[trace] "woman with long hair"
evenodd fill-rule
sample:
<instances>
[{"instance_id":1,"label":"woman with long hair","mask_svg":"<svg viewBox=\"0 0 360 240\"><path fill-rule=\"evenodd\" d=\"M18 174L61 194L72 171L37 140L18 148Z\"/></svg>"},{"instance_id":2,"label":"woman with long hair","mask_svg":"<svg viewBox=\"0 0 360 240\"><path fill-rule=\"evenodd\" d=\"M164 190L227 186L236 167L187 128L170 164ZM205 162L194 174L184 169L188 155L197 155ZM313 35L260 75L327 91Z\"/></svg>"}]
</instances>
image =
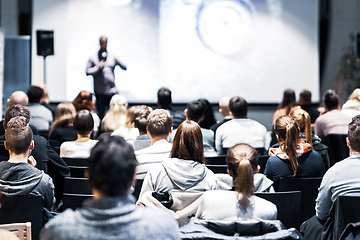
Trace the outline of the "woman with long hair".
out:
<instances>
[{"instance_id":1,"label":"woman with long hair","mask_svg":"<svg viewBox=\"0 0 360 240\"><path fill-rule=\"evenodd\" d=\"M279 182L281 177L290 177L294 176L301 177L322 177L325 171L325 167L320 154L312 150L312 147L310 143L306 143L301 139L299 137L300 130L299 126L295 120L289 116L280 116L275 123L275 133L280 144L279 148L270 148L269 153L270 157L267 162L264 173L267 177L273 181L275 190L278 190Z\"/></svg>"},{"instance_id":2,"label":"woman with long hair","mask_svg":"<svg viewBox=\"0 0 360 240\"><path fill-rule=\"evenodd\" d=\"M57 140L61 143L65 141L67 141L76 140L77 136L76 132L73 129L73 121L76 114L76 110L73 104L68 102L64 102L59 104L56 109L55 114L54 122L51 129L49 133L49 139L52 139Z\"/></svg>"},{"instance_id":3,"label":"woman with long hair","mask_svg":"<svg viewBox=\"0 0 360 240\"><path fill-rule=\"evenodd\" d=\"M126 120L127 108L128 104L126 99L123 95L116 94L112 96L109 109L102 121L102 125L101 127L103 131L108 132L112 132L120 127L125 126Z\"/></svg>"},{"instance_id":4,"label":"woman with long hair","mask_svg":"<svg viewBox=\"0 0 360 240\"><path fill-rule=\"evenodd\" d=\"M297 108L290 111L289 116L291 117L298 123L300 130L299 138L303 140L304 142L309 143L312 147L312 149L318 152L321 156L323 160L325 167L326 171L330 166L329 167L330 163L328 152L328 147L322 143L321 139L316 135L312 133L311 122L311 118L309 114L305 111L302 109Z\"/></svg>"},{"instance_id":5,"label":"woman with long hair","mask_svg":"<svg viewBox=\"0 0 360 240\"><path fill-rule=\"evenodd\" d=\"M254 176L258 169L257 160L257 151L249 145L245 144L239 144L229 149L227 156L228 172L233 178L233 187L232 191L226 191L222 190L216 191L209 191L204 194L196 214L196 217L200 219L211 220L236 220L240 218L252 219L254 218L266 220L275 220L277 216L277 209L275 205L264 199L254 196Z\"/></svg>"},{"instance_id":6,"label":"woman with long hair","mask_svg":"<svg viewBox=\"0 0 360 240\"><path fill-rule=\"evenodd\" d=\"M115 130L114 131L112 134L113 135L118 135L122 137L127 141L134 142L139 134L139 130L134 126L135 116L135 109L139 106L131 106L127 111L126 116L125 125L121 126Z\"/></svg>"},{"instance_id":7,"label":"woman with long hair","mask_svg":"<svg viewBox=\"0 0 360 240\"><path fill-rule=\"evenodd\" d=\"M177 129L170 154L170 159L164 161L160 164L149 171L146 176L139 196L141 199L142 194L148 191L162 192L173 191L184 191L197 192L201 191L214 190L218 188L215 174L205 166L204 150L201 129L199 125L195 122L190 120L185 120Z\"/></svg>"},{"instance_id":8,"label":"woman with long hair","mask_svg":"<svg viewBox=\"0 0 360 240\"><path fill-rule=\"evenodd\" d=\"M200 120L199 124L201 128L210 129L210 127L216 123L214 112L210 103L207 99L199 99L199 101L203 102L206 107L204 114L204 116L202 120Z\"/></svg>"}]
</instances>

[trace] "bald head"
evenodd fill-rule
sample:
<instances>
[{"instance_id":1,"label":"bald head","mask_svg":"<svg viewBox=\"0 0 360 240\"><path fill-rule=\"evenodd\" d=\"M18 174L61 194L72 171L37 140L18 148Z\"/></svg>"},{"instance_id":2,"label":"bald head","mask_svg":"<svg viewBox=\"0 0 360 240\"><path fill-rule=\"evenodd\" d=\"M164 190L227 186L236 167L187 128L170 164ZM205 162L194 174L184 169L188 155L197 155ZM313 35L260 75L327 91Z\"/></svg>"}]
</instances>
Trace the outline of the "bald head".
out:
<instances>
[{"instance_id":1,"label":"bald head","mask_svg":"<svg viewBox=\"0 0 360 240\"><path fill-rule=\"evenodd\" d=\"M224 117L229 116L230 116L229 104L230 98L228 97L223 97L219 102L219 111Z\"/></svg>"},{"instance_id":2,"label":"bald head","mask_svg":"<svg viewBox=\"0 0 360 240\"><path fill-rule=\"evenodd\" d=\"M15 91L10 97L7 101L7 105L9 109L10 108L15 105L18 104L22 105L23 106L27 106L28 104L28 97L26 93L21 91Z\"/></svg>"}]
</instances>

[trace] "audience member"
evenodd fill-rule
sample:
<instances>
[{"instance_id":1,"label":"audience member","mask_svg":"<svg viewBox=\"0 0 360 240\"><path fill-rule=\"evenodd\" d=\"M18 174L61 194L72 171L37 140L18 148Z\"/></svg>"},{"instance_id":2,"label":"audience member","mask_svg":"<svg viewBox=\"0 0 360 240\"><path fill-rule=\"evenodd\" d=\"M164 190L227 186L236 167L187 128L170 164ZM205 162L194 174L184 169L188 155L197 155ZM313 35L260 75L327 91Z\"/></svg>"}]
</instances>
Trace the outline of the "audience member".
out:
<instances>
[{"instance_id":1,"label":"audience member","mask_svg":"<svg viewBox=\"0 0 360 240\"><path fill-rule=\"evenodd\" d=\"M270 148L269 153L270 157L267 162L264 173L266 176L274 182L274 187L275 191L278 189L279 183L281 177L290 177L294 176L301 177L322 177L325 171L325 167L320 154L315 151L311 150L311 144L305 142L299 138L300 129L296 121L292 118L286 115L278 118L275 123L275 130L280 146L279 148Z\"/></svg>"},{"instance_id":2,"label":"audience member","mask_svg":"<svg viewBox=\"0 0 360 240\"><path fill-rule=\"evenodd\" d=\"M349 115L342 113L339 109L339 98L335 91L331 90L327 90L323 95L323 99L325 110L325 112L318 117L315 122L315 134L323 140L329 134L347 134L347 125L351 122L351 118Z\"/></svg>"},{"instance_id":3,"label":"audience member","mask_svg":"<svg viewBox=\"0 0 360 240\"><path fill-rule=\"evenodd\" d=\"M135 151L151 146L151 141L150 136L147 132L147 119L149 115L152 111L152 108L145 105L141 105L137 107L136 107L134 111L134 126L139 130L139 134L136 138L136 139L133 143Z\"/></svg>"},{"instance_id":4,"label":"audience member","mask_svg":"<svg viewBox=\"0 0 360 240\"><path fill-rule=\"evenodd\" d=\"M62 143L60 147L60 157L77 158L86 158L90 156L90 152L97 142L97 140L90 140L90 136L94 126L94 121L92 115L89 111L84 109L79 111L76 115L74 119L73 126L74 130L77 134L77 139L74 141L67 141Z\"/></svg>"},{"instance_id":5,"label":"audience member","mask_svg":"<svg viewBox=\"0 0 360 240\"><path fill-rule=\"evenodd\" d=\"M28 124L28 120L24 117L18 116L9 120L7 124L5 135L5 147L9 152L9 160L0 162L0 187L4 195L8 197L15 196L41 195L43 200L43 207L44 207L50 210L53 206L55 202L54 193L54 186L51 177L36 168L35 169L36 161L31 155L31 151L34 147L34 142L32 138L33 134Z\"/></svg>"},{"instance_id":6,"label":"audience member","mask_svg":"<svg viewBox=\"0 0 360 240\"><path fill-rule=\"evenodd\" d=\"M139 197L139 200L143 194L148 191L162 192L163 193L169 191L187 191L191 192L213 190L218 189L217 182L215 174L204 165L205 161L201 129L197 123L190 120L185 120L177 129L170 155L170 159L163 161L162 163L155 166L146 174Z\"/></svg>"},{"instance_id":7,"label":"audience member","mask_svg":"<svg viewBox=\"0 0 360 240\"><path fill-rule=\"evenodd\" d=\"M226 154L226 150L235 145L239 143L246 143L250 145L255 148L266 148L265 144L266 140L267 131L265 126L254 120L247 118L248 104L244 98L238 97L232 97L229 103L230 114L235 118L219 126L215 134L215 143L216 149L219 154Z\"/></svg>"},{"instance_id":8,"label":"audience member","mask_svg":"<svg viewBox=\"0 0 360 240\"><path fill-rule=\"evenodd\" d=\"M300 94L299 99L299 103L300 107L304 110L310 115L311 123L314 123L320 113L317 106L312 105L312 96L311 92L307 90L303 90Z\"/></svg>"},{"instance_id":9,"label":"audience member","mask_svg":"<svg viewBox=\"0 0 360 240\"><path fill-rule=\"evenodd\" d=\"M318 152L321 156L323 160L325 167L326 171L330 166L330 161L329 157L328 148L327 146L323 144L320 138L314 134L312 134L310 115L304 110L302 109L297 108L290 111L289 116L293 118L297 123L299 125L300 131L299 138L303 140L305 142L310 144L314 150Z\"/></svg>"},{"instance_id":10,"label":"audience member","mask_svg":"<svg viewBox=\"0 0 360 240\"><path fill-rule=\"evenodd\" d=\"M342 113L346 114L352 117L353 117L360 114L360 88L358 88L354 90L350 96L348 101L342 106Z\"/></svg>"},{"instance_id":11,"label":"audience member","mask_svg":"<svg viewBox=\"0 0 360 240\"><path fill-rule=\"evenodd\" d=\"M131 143L133 143L139 135L139 131L138 129L134 127L134 121L135 115L134 117L135 109L139 106L132 106L127 110L125 126L121 126L112 133L112 135L117 135L122 137L127 141Z\"/></svg>"},{"instance_id":12,"label":"audience member","mask_svg":"<svg viewBox=\"0 0 360 240\"><path fill-rule=\"evenodd\" d=\"M173 119L173 128L176 129L186 118L183 112L184 111L176 111L172 110L172 99L171 92L168 88L164 88L164 87L158 90L157 96L158 100L157 103L159 107L168 111L171 115Z\"/></svg>"},{"instance_id":13,"label":"audience member","mask_svg":"<svg viewBox=\"0 0 360 240\"><path fill-rule=\"evenodd\" d=\"M222 190L212 191L208 191L203 194L200 204L197 210L196 217L205 220L228 220L235 221L241 219L252 219L273 220L277 220L277 209L274 204L260 197L254 196L254 175L253 168L249 160L245 159L238 164L236 171L237 175L234 179L235 191L228 191Z\"/></svg>"},{"instance_id":14,"label":"audience member","mask_svg":"<svg viewBox=\"0 0 360 240\"><path fill-rule=\"evenodd\" d=\"M92 150L88 162L89 167L88 172L89 181L94 195L92 199L85 200L81 208L74 211L69 209L48 222L41 232L40 239L45 240L56 239L60 240L83 239L140 239L179 239L178 228L177 224L173 217L164 210L146 207L139 207L134 204L134 200L130 193L130 188L134 179L135 170L137 163L133 149L124 139L118 136L113 136L103 135Z\"/></svg>"},{"instance_id":15,"label":"audience member","mask_svg":"<svg viewBox=\"0 0 360 240\"><path fill-rule=\"evenodd\" d=\"M64 178L70 176L70 172L69 168L62 158L56 153L45 138L39 135L33 135L34 147L32 150L32 155L35 159L37 163L36 168L43 171L51 176L53 180L55 186L55 190L56 204L58 204L62 198L63 190ZM3 125L5 129L7 124L12 118L19 116L25 117L28 122L30 121L30 112L28 108L19 104L17 104L8 109L6 113ZM7 161L9 158L9 152L5 148L4 143L5 137L3 134L0 138L0 161Z\"/></svg>"},{"instance_id":16,"label":"audience member","mask_svg":"<svg viewBox=\"0 0 360 240\"><path fill-rule=\"evenodd\" d=\"M232 119L232 117L230 113L229 105L230 99L229 97L224 97L220 99L219 104L219 111L223 116L224 118L220 121L211 126L211 128L209 128L215 132L213 133L215 133L218 127L224 123Z\"/></svg>"},{"instance_id":17,"label":"audience member","mask_svg":"<svg viewBox=\"0 0 360 240\"><path fill-rule=\"evenodd\" d=\"M228 171L227 169L228 174L215 174L218 178L219 188L225 190L231 190L229 189L235 190L237 174L238 167L240 162L244 160L249 160L251 164L254 175L254 192L274 192L273 181L269 180L263 173L259 173L260 169L260 165L258 165L258 152L254 148L247 144L242 143L234 146L229 149L226 157L227 165ZM221 183L227 184L225 186L223 185L220 186Z\"/></svg>"},{"instance_id":18,"label":"audience member","mask_svg":"<svg viewBox=\"0 0 360 240\"><path fill-rule=\"evenodd\" d=\"M57 107L55 112L55 116L53 125L49 133L49 139L57 140L60 144L65 141L71 141L76 140L77 136L77 135L73 128L73 124L74 118L76 114L76 110L73 104L71 103L63 102L65 103L60 103Z\"/></svg>"},{"instance_id":19,"label":"audience member","mask_svg":"<svg viewBox=\"0 0 360 240\"><path fill-rule=\"evenodd\" d=\"M56 106L57 108L56 104L50 104L49 93L47 88L45 84L40 84L39 87L43 89L44 93L44 94L40 101L40 104L47 108L52 112L53 118L55 117Z\"/></svg>"},{"instance_id":20,"label":"audience member","mask_svg":"<svg viewBox=\"0 0 360 240\"><path fill-rule=\"evenodd\" d=\"M30 86L28 90L27 89L27 94L29 101L28 107L31 113L30 124L34 125L39 131L49 131L51 127L53 120L53 116L51 111L45 107L40 104L40 102L44 95L44 93L43 89L37 86Z\"/></svg>"},{"instance_id":21,"label":"audience member","mask_svg":"<svg viewBox=\"0 0 360 240\"><path fill-rule=\"evenodd\" d=\"M214 114L212 107L212 106L208 100L206 99L199 99L206 107L205 109L204 116L200 121L199 123L200 127L206 129L210 129L212 125L214 125L216 122Z\"/></svg>"},{"instance_id":22,"label":"audience member","mask_svg":"<svg viewBox=\"0 0 360 240\"><path fill-rule=\"evenodd\" d=\"M273 125L274 125L276 120L281 116L285 115L289 115L288 114L292 108L296 106L296 98L294 90L288 89L284 91L283 96L282 102L279 104L278 109L278 111L277 109L273 116Z\"/></svg>"},{"instance_id":23,"label":"audience member","mask_svg":"<svg viewBox=\"0 0 360 240\"><path fill-rule=\"evenodd\" d=\"M198 123L203 119L206 107L206 105L202 102L198 100L196 100L187 104L187 108L183 111L185 115L187 120L191 120L197 123ZM214 149L214 132L208 129L202 128L201 128L203 144L205 155L208 156L216 155L216 153ZM173 142L173 140L177 130L174 130L170 137L169 142Z\"/></svg>"},{"instance_id":24,"label":"audience member","mask_svg":"<svg viewBox=\"0 0 360 240\"><path fill-rule=\"evenodd\" d=\"M160 163L167 159L169 159L172 146L168 141L170 135L172 131L172 118L169 112L163 109L157 109L150 113L147 120L147 132L149 133L151 141L151 146L134 152L139 163L136 169L136 179L144 179L146 174L155 164Z\"/></svg>"},{"instance_id":25,"label":"audience member","mask_svg":"<svg viewBox=\"0 0 360 240\"><path fill-rule=\"evenodd\" d=\"M118 94L114 94L116 95L113 95L110 101L110 106L108 111L103 119L102 118L101 130L107 132L112 132L117 129L121 127L124 127L126 122L126 116L128 104L126 98L123 96Z\"/></svg>"},{"instance_id":26,"label":"audience member","mask_svg":"<svg viewBox=\"0 0 360 240\"><path fill-rule=\"evenodd\" d=\"M85 91L81 91L75 99L74 99L72 103L75 107L76 111L78 112L85 109L91 112L94 121L93 138L96 138L97 135L99 130L100 124L100 119L98 115L93 111L95 108L95 102L93 99L93 94L89 92Z\"/></svg>"}]
</instances>

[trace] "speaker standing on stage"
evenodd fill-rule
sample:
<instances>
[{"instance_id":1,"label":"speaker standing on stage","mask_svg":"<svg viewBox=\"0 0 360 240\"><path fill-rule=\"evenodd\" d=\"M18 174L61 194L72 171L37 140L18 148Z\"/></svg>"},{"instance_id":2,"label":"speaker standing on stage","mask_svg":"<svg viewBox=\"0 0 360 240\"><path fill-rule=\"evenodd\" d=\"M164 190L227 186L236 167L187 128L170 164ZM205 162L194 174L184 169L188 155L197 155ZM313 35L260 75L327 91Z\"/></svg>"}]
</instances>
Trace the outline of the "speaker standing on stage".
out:
<instances>
[{"instance_id":1,"label":"speaker standing on stage","mask_svg":"<svg viewBox=\"0 0 360 240\"><path fill-rule=\"evenodd\" d=\"M112 96L118 92L115 85L115 79L114 70L117 65L121 67L121 69L125 70L127 69L125 65L119 62L117 58L107 52L107 38L103 36L100 39L100 49L96 55L90 58L88 62L86 71L86 75L92 75L94 79L94 90L96 98L96 106L98 114L101 120L104 116L105 112L105 108L108 107Z\"/></svg>"}]
</instances>

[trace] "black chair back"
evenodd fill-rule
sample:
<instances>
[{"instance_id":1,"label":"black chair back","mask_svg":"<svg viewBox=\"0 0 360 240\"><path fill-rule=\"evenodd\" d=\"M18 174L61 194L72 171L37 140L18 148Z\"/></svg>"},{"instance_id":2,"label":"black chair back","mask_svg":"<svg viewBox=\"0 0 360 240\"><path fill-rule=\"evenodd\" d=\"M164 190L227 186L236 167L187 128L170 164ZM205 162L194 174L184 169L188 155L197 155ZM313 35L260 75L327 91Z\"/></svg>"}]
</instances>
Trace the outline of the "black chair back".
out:
<instances>
[{"instance_id":1,"label":"black chair back","mask_svg":"<svg viewBox=\"0 0 360 240\"><path fill-rule=\"evenodd\" d=\"M283 223L286 228L290 228L294 227L299 230L300 224L300 217L301 199L301 195L302 195L300 191L293 191L289 192L284 192L266 193L262 193L256 192L255 195L259 197L263 198L271 202L276 205L278 211L277 215L277 219Z\"/></svg>"},{"instance_id":2,"label":"black chair back","mask_svg":"<svg viewBox=\"0 0 360 240\"><path fill-rule=\"evenodd\" d=\"M136 179L134 190L132 194L136 199L137 201L139 196L139 195L141 191L142 185L144 180L142 179Z\"/></svg>"},{"instance_id":3,"label":"black chair back","mask_svg":"<svg viewBox=\"0 0 360 240\"><path fill-rule=\"evenodd\" d=\"M315 201L317 197L318 193L318 189L320 186L323 177L315 177L313 178L280 178L279 191L301 191L302 194L301 199L301 208L300 221L303 222L311 217L315 215Z\"/></svg>"},{"instance_id":4,"label":"black chair back","mask_svg":"<svg viewBox=\"0 0 360 240\"><path fill-rule=\"evenodd\" d=\"M64 195L65 193L76 194L92 194L92 191L89 183L87 178L81 178L65 177L64 182Z\"/></svg>"},{"instance_id":5,"label":"black chair back","mask_svg":"<svg viewBox=\"0 0 360 240\"><path fill-rule=\"evenodd\" d=\"M335 163L340 161L348 157L349 157L349 149L346 142L347 134L330 134L326 136L325 137L323 143L328 147L330 160L330 167L334 165Z\"/></svg>"},{"instance_id":6,"label":"black chair back","mask_svg":"<svg viewBox=\"0 0 360 240\"><path fill-rule=\"evenodd\" d=\"M260 169L259 173L264 173L265 167L267 162L269 158L269 155L260 155L258 159L258 165L260 165Z\"/></svg>"},{"instance_id":7,"label":"black chair back","mask_svg":"<svg viewBox=\"0 0 360 240\"><path fill-rule=\"evenodd\" d=\"M87 158L71 158L63 157L63 159L69 167L70 166L82 166L86 167L87 165Z\"/></svg>"},{"instance_id":8,"label":"black chair back","mask_svg":"<svg viewBox=\"0 0 360 240\"><path fill-rule=\"evenodd\" d=\"M3 196L1 200L0 217L0 224L19 223L31 222L32 223L31 227L32 237L33 240L38 240L40 232L43 226L42 198L39 194L39 196L25 196L7 197Z\"/></svg>"},{"instance_id":9,"label":"black chair back","mask_svg":"<svg viewBox=\"0 0 360 240\"><path fill-rule=\"evenodd\" d=\"M70 208L74 210L77 208L80 208L85 200L93 197L93 195L85 194L74 194L64 193L63 198L63 203L64 209Z\"/></svg>"},{"instance_id":10,"label":"black chair back","mask_svg":"<svg viewBox=\"0 0 360 240\"><path fill-rule=\"evenodd\" d=\"M85 170L89 169L87 168L89 167L79 166L69 166L70 172L70 176L74 178L84 178L85 176Z\"/></svg>"},{"instance_id":11,"label":"black chair back","mask_svg":"<svg viewBox=\"0 0 360 240\"><path fill-rule=\"evenodd\" d=\"M212 171L215 173L227 173L227 166L226 159L226 155L218 155L220 156L206 157L206 167L207 167Z\"/></svg>"}]
</instances>

